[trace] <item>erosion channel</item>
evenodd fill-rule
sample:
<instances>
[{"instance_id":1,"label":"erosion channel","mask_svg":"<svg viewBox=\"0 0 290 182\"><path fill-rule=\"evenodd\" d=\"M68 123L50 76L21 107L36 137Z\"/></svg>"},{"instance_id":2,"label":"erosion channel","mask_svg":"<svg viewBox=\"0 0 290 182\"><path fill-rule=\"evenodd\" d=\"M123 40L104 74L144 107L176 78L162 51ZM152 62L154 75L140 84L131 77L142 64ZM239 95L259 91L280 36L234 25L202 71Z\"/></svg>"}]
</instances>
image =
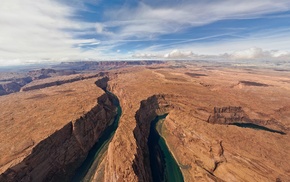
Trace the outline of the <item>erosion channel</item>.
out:
<instances>
[{"instance_id":1,"label":"erosion channel","mask_svg":"<svg viewBox=\"0 0 290 182\"><path fill-rule=\"evenodd\" d=\"M152 174L152 178L154 182L159 182L163 181L170 182L180 182L184 181L183 176L179 167L177 163L172 155L169 150L164 139L162 138L156 128L158 122L166 118L167 114L161 116L157 116L151 123L150 128L150 132L147 145L148 144L150 156L150 165Z\"/></svg>"},{"instance_id":2,"label":"erosion channel","mask_svg":"<svg viewBox=\"0 0 290 182\"><path fill-rule=\"evenodd\" d=\"M81 166L77 169L75 174L72 180L74 182L78 182L82 181L85 182L90 181L102 159L102 154L106 152L109 144L118 126L119 120L121 116L122 112L122 110L120 106L118 98L112 93L108 91L105 90L106 92L109 96L113 103L117 108L117 113L112 124L108 127L105 130L100 138L97 142L92 148L89 152L89 153L87 157Z\"/></svg>"}]
</instances>

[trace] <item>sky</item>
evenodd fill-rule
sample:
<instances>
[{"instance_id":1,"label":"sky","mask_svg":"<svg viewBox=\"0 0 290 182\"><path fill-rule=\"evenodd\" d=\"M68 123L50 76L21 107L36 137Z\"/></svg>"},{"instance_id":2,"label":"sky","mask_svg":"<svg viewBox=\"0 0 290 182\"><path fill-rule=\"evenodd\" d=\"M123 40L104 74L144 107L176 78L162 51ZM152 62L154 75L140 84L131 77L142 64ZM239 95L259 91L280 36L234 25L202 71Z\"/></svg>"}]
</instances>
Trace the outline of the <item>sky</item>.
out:
<instances>
[{"instance_id":1,"label":"sky","mask_svg":"<svg viewBox=\"0 0 290 182\"><path fill-rule=\"evenodd\" d=\"M1 0L0 5L0 66L34 63L92 60L153 59L214 59L237 60L268 60L272 61L281 60L290 60L290 0L171 0L64 0Z\"/></svg>"}]
</instances>

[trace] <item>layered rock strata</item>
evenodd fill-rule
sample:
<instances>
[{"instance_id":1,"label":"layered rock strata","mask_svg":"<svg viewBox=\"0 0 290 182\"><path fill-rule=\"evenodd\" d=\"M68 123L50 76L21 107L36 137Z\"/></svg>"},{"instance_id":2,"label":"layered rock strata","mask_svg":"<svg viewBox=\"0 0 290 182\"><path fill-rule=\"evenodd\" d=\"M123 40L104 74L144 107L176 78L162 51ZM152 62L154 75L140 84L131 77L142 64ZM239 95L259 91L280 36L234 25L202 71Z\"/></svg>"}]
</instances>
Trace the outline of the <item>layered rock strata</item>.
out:
<instances>
[{"instance_id":1,"label":"layered rock strata","mask_svg":"<svg viewBox=\"0 0 290 182\"><path fill-rule=\"evenodd\" d=\"M116 109L112 102L107 94L104 94L98 98L98 104L85 114L78 119L67 124L65 126L48 137L35 146L30 154L20 163L6 170L0 177L0 181L68 181L73 174L76 168L83 162L92 146L98 141L98 139L107 126L111 124L114 118Z\"/></svg>"},{"instance_id":2,"label":"layered rock strata","mask_svg":"<svg viewBox=\"0 0 290 182\"><path fill-rule=\"evenodd\" d=\"M30 77L24 77L22 78L6 80L2 81L2 84L0 81L0 96L2 95L6 95L8 94L17 92L21 90L21 86L22 87L27 84L31 82L32 80L32 78Z\"/></svg>"},{"instance_id":3,"label":"layered rock strata","mask_svg":"<svg viewBox=\"0 0 290 182\"><path fill-rule=\"evenodd\" d=\"M104 72L101 72L97 74L87 75L83 75L71 76L66 79L61 79L59 80L54 78L50 81L44 80L46 81L41 81L27 85L23 86L20 91L27 91L39 89L55 86L58 86L63 84L70 83L78 81L87 79L94 78L106 75L108 73ZM60 78L62 78L61 76Z\"/></svg>"},{"instance_id":4,"label":"layered rock strata","mask_svg":"<svg viewBox=\"0 0 290 182\"><path fill-rule=\"evenodd\" d=\"M289 130L290 129L282 125L277 121L274 119L269 119L265 120L259 119L251 119L240 106L229 106L227 107L214 107L214 111L212 115L210 115L207 121L208 123L215 124L225 124L223 125L234 124L236 125L241 124L250 124L265 126L269 125L274 127L277 129L285 131ZM285 133L281 131L280 133L285 135Z\"/></svg>"},{"instance_id":5,"label":"layered rock strata","mask_svg":"<svg viewBox=\"0 0 290 182\"><path fill-rule=\"evenodd\" d=\"M149 156L149 152L147 143L149 135L151 122L156 116L164 114L169 111L170 107L165 98L163 95L154 95L145 100L141 102L139 110L136 113L135 117L137 125L136 126L133 132L136 140L137 146L137 153L133 162L133 168L135 173L138 177L139 182L140 181L152 181L152 176L150 166Z\"/></svg>"},{"instance_id":6,"label":"layered rock strata","mask_svg":"<svg viewBox=\"0 0 290 182\"><path fill-rule=\"evenodd\" d=\"M284 160L289 158L287 151L289 147L287 140L289 139L288 135L282 135L274 133L233 126L229 124L216 124L224 122L232 123L239 119L245 122L249 119L254 122L258 121L263 125L268 121L267 127L275 129L280 126L287 127L288 112L280 109L279 112L287 113L281 116L278 112L273 112L276 108L284 108L288 105L285 100L289 101L288 92L282 87L251 87L244 89L235 89L231 87L236 81L236 77L245 77L242 73L235 77L226 77L231 71L216 71L198 72L209 76L193 77L184 74L189 69L165 69L161 70L151 69L132 68L118 75L116 79L111 79L107 85L120 99L123 111L119 126L104 158L101 169L95 173L103 176L103 181L141 181L150 180L150 174L146 168L148 167L146 145L146 128L156 113L154 107L163 108L153 100L154 106L149 104L150 96L165 95L166 101L170 106L170 110L162 125L162 134L170 151L180 166L185 181L272 181L278 178L283 181L289 178L289 164ZM228 106L237 106L235 107L216 108L217 121L212 111L214 106ZM210 114L212 115L214 124L207 122ZM262 82L267 79L258 75ZM140 104L143 100L147 100L146 104ZM277 83L273 81L270 85Z\"/></svg>"}]
</instances>

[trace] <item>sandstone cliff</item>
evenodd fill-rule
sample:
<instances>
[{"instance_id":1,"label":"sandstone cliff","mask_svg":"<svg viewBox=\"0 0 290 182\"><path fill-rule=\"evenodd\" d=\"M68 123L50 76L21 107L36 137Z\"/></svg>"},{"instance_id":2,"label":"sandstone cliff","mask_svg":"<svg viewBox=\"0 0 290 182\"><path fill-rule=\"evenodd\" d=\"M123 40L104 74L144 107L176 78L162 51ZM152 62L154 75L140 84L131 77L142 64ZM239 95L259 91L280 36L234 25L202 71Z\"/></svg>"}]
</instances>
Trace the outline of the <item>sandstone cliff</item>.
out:
<instances>
[{"instance_id":1,"label":"sandstone cliff","mask_svg":"<svg viewBox=\"0 0 290 182\"><path fill-rule=\"evenodd\" d=\"M146 143L148 136L150 123L155 116L168 113L160 129L167 145L180 167L185 181L289 181L290 177L289 153L290 147L289 134L274 133L263 130L255 130L251 128L237 127L234 123L246 124L250 123L285 132L289 131L290 106L289 86L289 79L282 75L272 77L258 73L252 74L238 70L210 69L187 65L187 67L164 67L157 69L147 69L143 67L126 68L116 71L115 78L105 77L95 82L100 88L110 90L119 97L123 112L118 127L112 140L108 145L108 150L104 152L94 177L98 181L152 181L148 162L148 151ZM76 148L76 151L82 152L86 150L82 144L88 142L88 138L74 132L76 122L68 123L57 136L61 138L68 135L67 139L62 139L61 146L71 140L77 141L78 145L69 144L69 149ZM59 172L58 166L66 163L56 157L57 165L53 174L54 178L44 169L45 175L50 176L47 180L61 180L60 174L69 174L70 169L63 167L66 171ZM15 175L15 170L19 171L22 166L26 174L30 174L35 168L26 169L28 165L37 161L27 157L30 162L15 166L5 173L6 177ZM46 92L42 93L44 89L27 92L22 92L17 94L39 93L26 97L30 101L35 101L44 97L52 97ZM76 97L74 88L68 88L51 93L55 95L60 94L59 99L65 95L72 95ZM242 90L231 87L239 80L251 80L244 82ZM256 86L260 82L270 86ZM15 121L10 119L4 127ZM77 97L82 100L87 93ZM6 112L4 116L9 116L11 109ZM6 130L0 130L0 136ZM60 86L65 87L73 83ZM86 124L83 128L89 128ZM83 154L77 157L83 158ZM0 114L0 124L2 119ZM23 180L28 179L23 176ZM85 82L84 80L77 83Z\"/></svg>"},{"instance_id":2,"label":"sandstone cliff","mask_svg":"<svg viewBox=\"0 0 290 182\"><path fill-rule=\"evenodd\" d=\"M87 70L107 70L111 68L117 68L129 66L140 65L148 65L159 64L163 64L166 62L162 61L157 61L151 60L153 61L97 61L90 61L72 62L63 62L59 65L56 67L67 68L78 71Z\"/></svg>"},{"instance_id":3,"label":"sandstone cliff","mask_svg":"<svg viewBox=\"0 0 290 182\"><path fill-rule=\"evenodd\" d=\"M39 89L55 86L58 86L63 84L70 83L78 81L87 79L94 78L106 75L108 73L106 72L100 72L100 73L88 75L73 75L65 78L61 77L57 77L53 78L50 80L41 80L33 82L30 84L26 85L23 87L22 87L20 91L27 91Z\"/></svg>"},{"instance_id":4,"label":"sandstone cliff","mask_svg":"<svg viewBox=\"0 0 290 182\"><path fill-rule=\"evenodd\" d=\"M27 84L31 82L32 80L32 78L30 77L22 77L24 78L11 79L7 80L2 83L0 83L0 96L2 95L6 95L12 93L14 93L20 91L21 87L22 87Z\"/></svg>"},{"instance_id":5,"label":"sandstone cliff","mask_svg":"<svg viewBox=\"0 0 290 182\"><path fill-rule=\"evenodd\" d=\"M255 124L251 126L261 126L259 127L268 126L275 128L273 129L284 130L280 131L273 130L272 131L283 134L286 134L283 131L286 131L285 132L290 129L289 128L284 126L274 119L272 118L266 120L260 119L254 119L250 118L242 108L242 107L233 106L230 106L226 107L214 107L214 111L212 115L210 115L207 121L208 123L217 124L226 124L224 125L231 124L237 125L239 126L243 124ZM272 130L271 129L268 128L270 132ZM264 127L266 130L267 128Z\"/></svg>"},{"instance_id":6,"label":"sandstone cliff","mask_svg":"<svg viewBox=\"0 0 290 182\"><path fill-rule=\"evenodd\" d=\"M136 140L137 146L137 153L133 162L133 168L135 173L138 177L138 180L141 181L147 182L152 181L152 180L149 157L149 152L147 143L150 130L150 125L152 120L153 121L156 116L164 114L169 111L169 106L165 99L165 97L161 95L153 95L147 99L142 101L141 102L139 110L137 111L135 116L136 122L137 123L135 128L133 132Z\"/></svg>"},{"instance_id":7,"label":"sandstone cliff","mask_svg":"<svg viewBox=\"0 0 290 182\"><path fill-rule=\"evenodd\" d=\"M109 146L107 154L103 161L102 169L95 173L104 176L102 181L140 181L151 180L148 168L146 144L149 123L157 113L156 109L166 107L159 104L162 99L153 98L159 95L164 95L170 108L161 130L167 145L180 167L185 181L273 181L278 178L284 181L289 178L289 164L285 159L289 159L288 148L288 135L283 135L260 130L238 127L230 124L239 121L246 123L251 122L274 129L287 128L288 111L284 111L289 104L289 92L282 87L251 87L243 89L236 89L231 87L236 81L236 77L226 77L231 71L217 71L197 72L208 76L191 77L185 74L189 69L147 69L133 68L119 74L116 78L110 80L107 86L119 97L123 111L117 131ZM268 78L260 77L264 84ZM273 111L277 110L286 114L282 115ZM278 84L274 81L268 85ZM246 77L241 73L238 77ZM210 122L206 122L211 114ZM221 107L219 106L235 106L233 107ZM218 107L213 111L214 106Z\"/></svg>"},{"instance_id":8,"label":"sandstone cliff","mask_svg":"<svg viewBox=\"0 0 290 182\"><path fill-rule=\"evenodd\" d=\"M75 170L83 161L91 148L96 142L106 127L111 124L114 118L116 109L110 100L108 94L104 94L98 98L98 104L85 114L78 119L70 122L47 138L42 141L34 147L30 155L29 155L21 162L5 171L0 177L0 181L68 181L73 174Z\"/></svg>"}]
</instances>

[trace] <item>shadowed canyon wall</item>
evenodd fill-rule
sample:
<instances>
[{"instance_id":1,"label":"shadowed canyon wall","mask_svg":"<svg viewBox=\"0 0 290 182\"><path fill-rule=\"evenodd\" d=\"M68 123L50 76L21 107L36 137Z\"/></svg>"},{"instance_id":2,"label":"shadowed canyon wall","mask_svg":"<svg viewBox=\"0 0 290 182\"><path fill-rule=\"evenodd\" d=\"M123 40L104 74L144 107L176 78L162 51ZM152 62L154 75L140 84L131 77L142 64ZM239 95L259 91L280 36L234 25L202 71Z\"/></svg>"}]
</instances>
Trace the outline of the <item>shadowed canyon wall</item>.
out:
<instances>
[{"instance_id":1,"label":"shadowed canyon wall","mask_svg":"<svg viewBox=\"0 0 290 182\"><path fill-rule=\"evenodd\" d=\"M70 122L50 136L42 141L34 147L30 155L25 158L22 162L6 170L0 177L0 181L69 181L77 167L80 166L85 159L90 149L98 140L102 133L112 122L116 113L116 107L115 107L107 94L104 94L98 98L98 104L85 114L78 119Z\"/></svg>"},{"instance_id":2,"label":"shadowed canyon wall","mask_svg":"<svg viewBox=\"0 0 290 182\"><path fill-rule=\"evenodd\" d=\"M139 182L140 181L152 181L152 176L151 172L150 167L149 151L147 143L150 131L150 127L151 121L153 121L156 116L164 114L169 111L169 105L166 101L164 96L162 95L154 95L145 100L141 102L139 110L136 113L135 117L137 125L133 132L134 132L134 136L136 140L137 146L137 153L133 162L132 166L135 173L138 177Z\"/></svg>"}]
</instances>

